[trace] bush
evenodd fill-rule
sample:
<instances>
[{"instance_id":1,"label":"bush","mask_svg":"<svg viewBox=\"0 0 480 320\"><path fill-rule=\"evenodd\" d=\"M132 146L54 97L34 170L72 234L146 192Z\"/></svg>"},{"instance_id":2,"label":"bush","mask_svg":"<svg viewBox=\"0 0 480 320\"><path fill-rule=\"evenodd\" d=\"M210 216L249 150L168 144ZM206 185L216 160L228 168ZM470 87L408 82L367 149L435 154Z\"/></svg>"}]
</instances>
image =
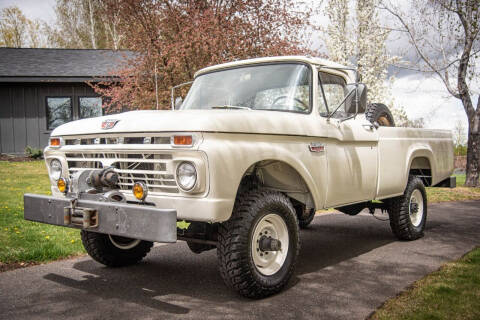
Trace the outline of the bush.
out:
<instances>
[{"instance_id":1,"label":"bush","mask_svg":"<svg viewBox=\"0 0 480 320\"><path fill-rule=\"evenodd\" d=\"M457 145L456 147L455 145L454 154L457 156L466 156L467 154L467 146L463 145Z\"/></svg>"},{"instance_id":2,"label":"bush","mask_svg":"<svg viewBox=\"0 0 480 320\"><path fill-rule=\"evenodd\" d=\"M35 148L33 147L27 146L25 149L25 153L27 157L35 159L42 159L43 157L43 151L40 149Z\"/></svg>"}]
</instances>

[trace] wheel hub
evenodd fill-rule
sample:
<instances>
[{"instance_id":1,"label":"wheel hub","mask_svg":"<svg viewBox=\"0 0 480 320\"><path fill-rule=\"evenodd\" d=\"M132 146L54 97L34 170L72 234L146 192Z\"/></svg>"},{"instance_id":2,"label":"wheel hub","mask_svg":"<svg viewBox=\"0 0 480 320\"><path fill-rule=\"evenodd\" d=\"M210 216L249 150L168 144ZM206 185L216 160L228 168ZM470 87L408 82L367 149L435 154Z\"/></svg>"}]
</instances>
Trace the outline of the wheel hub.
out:
<instances>
[{"instance_id":1,"label":"wheel hub","mask_svg":"<svg viewBox=\"0 0 480 320\"><path fill-rule=\"evenodd\" d=\"M271 213L273 214L267 214L258 221L253 230L251 241L251 253L254 265L259 272L264 275L272 275L279 271L283 265L287 256L289 243L289 236L287 227L282 217L277 214Z\"/></svg>"},{"instance_id":2,"label":"wheel hub","mask_svg":"<svg viewBox=\"0 0 480 320\"><path fill-rule=\"evenodd\" d=\"M419 208L418 203L412 202L410 204L410 212L415 213L417 213Z\"/></svg>"},{"instance_id":3,"label":"wheel hub","mask_svg":"<svg viewBox=\"0 0 480 320\"><path fill-rule=\"evenodd\" d=\"M280 240L265 236L262 236L259 241L259 249L262 251L277 251L281 250L281 242Z\"/></svg>"},{"instance_id":4,"label":"wheel hub","mask_svg":"<svg viewBox=\"0 0 480 320\"><path fill-rule=\"evenodd\" d=\"M424 211L423 196L419 189L415 189L412 193L410 197L409 206L409 214L410 220L413 225L413 226L418 227L421 225L423 219Z\"/></svg>"}]
</instances>

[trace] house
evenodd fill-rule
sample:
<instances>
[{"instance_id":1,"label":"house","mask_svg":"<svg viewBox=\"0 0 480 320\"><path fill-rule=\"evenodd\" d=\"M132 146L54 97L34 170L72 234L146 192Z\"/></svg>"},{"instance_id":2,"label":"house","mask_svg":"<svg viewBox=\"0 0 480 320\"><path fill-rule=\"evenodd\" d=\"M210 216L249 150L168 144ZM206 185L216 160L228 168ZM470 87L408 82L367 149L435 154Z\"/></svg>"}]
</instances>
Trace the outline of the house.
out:
<instances>
[{"instance_id":1,"label":"house","mask_svg":"<svg viewBox=\"0 0 480 320\"><path fill-rule=\"evenodd\" d=\"M47 144L50 133L56 127L69 121L85 118L103 115L102 100L87 83L103 80L119 68L133 52L127 51L98 50L82 49L48 49L26 48L0 48L0 153L23 153L26 146L38 148L44 148Z\"/></svg>"}]
</instances>

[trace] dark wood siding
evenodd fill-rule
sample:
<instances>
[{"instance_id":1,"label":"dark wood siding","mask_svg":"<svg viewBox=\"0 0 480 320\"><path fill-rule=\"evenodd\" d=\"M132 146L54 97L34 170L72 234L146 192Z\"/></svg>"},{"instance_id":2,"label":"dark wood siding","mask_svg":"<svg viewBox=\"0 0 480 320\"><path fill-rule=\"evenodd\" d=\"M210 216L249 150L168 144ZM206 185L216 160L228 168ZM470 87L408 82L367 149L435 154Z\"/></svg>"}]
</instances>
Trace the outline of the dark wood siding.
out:
<instances>
[{"instance_id":1,"label":"dark wood siding","mask_svg":"<svg viewBox=\"0 0 480 320\"><path fill-rule=\"evenodd\" d=\"M26 146L29 146L43 149L48 143L49 135L51 131L47 130L46 105L46 97L67 96L72 98L73 112L73 120L78 119L79 115L78 104L79 97L88 96L97 96L91 87L84 83L2 83L0 86L0 153L23 153Z\"/></svg>"},{"instance_id":2,"label":"dark wood siding","mask_svg":"<svg viewBox=\"0 0 480 320\"><path fill-rule=\"evenodd\" d=\"M11 93L13 89L7 86L0 86L0 121L1 143L1 152L4 153L10 152L14 152L14 144L13 113Z\"/></svg>"}]
</instances>

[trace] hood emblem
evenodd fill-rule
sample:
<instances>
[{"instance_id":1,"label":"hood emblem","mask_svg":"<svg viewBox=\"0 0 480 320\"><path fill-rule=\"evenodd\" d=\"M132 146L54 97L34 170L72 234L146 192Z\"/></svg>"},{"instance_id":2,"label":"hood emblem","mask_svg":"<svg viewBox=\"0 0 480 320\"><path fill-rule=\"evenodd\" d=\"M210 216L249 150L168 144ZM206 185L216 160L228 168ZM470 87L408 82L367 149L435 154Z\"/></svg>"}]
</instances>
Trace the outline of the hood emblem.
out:
<instances>
[{"instance_id":1,"label":"hood emblem","mask_svg":"<svg viewBox=\"0 0 480 320\"><path fill-rule=\"evenodd\" d=\"M111 129L121 120L113 119L107 119L103 121L102 120L101 129L105 130L110 129Z\"/></svg>"}]
</instances>

